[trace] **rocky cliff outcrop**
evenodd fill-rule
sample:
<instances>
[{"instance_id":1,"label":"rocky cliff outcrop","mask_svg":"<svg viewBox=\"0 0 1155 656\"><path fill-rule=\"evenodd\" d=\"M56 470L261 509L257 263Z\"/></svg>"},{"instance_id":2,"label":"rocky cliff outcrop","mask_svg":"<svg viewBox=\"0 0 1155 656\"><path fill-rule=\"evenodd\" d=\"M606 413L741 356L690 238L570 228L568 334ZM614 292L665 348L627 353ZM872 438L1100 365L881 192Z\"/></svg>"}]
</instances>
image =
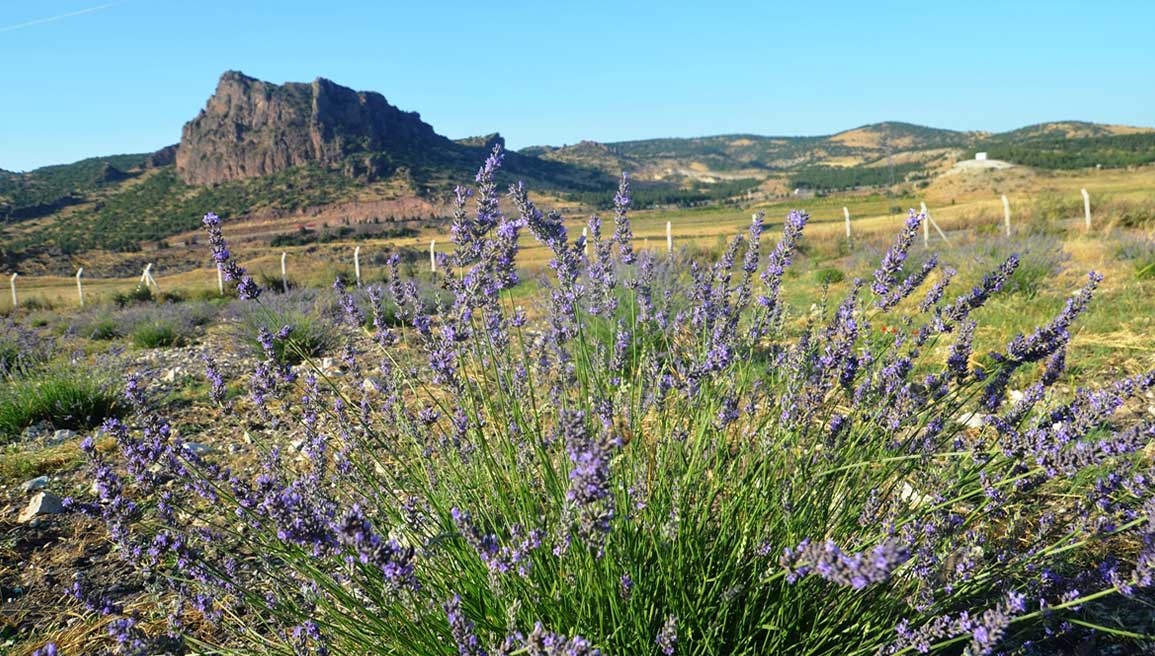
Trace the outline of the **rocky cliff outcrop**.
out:
<instances>
[{"instance_id":1,"label":"rocky cliff outcrop","mask_svg":"<svg viewBox=\"0 0 1155 656\"><path fill-rule=\"evenodd\" d=\"M454 140L456 144L472 148L479 148L487 152L492 150L494 146L499 145L504 149L505 147L505 139L498 133L491 133L486 135L476 136L459 139Z\"/></svg>"},{"instance_id":2,"label":"rocky cliff outcrop","mask_svg":"<svg viewBox=\"0 0 1155 656\"><path fill-rule=\"evenodd\" d=\"M144 168L158 168L171 165L175 163L176 155L178 148L178 144L172 144L156 151L146 156L143 162Z\"/></svg>"},{"instance_id":3,"label":"rocky cliff outcrop","mask_svg":"<svg viewBox=\"0 0 1155 656\"><path fill-rule=\"evenodd\" d=\"M222 75L215 92L198 116L186 124L174 159L180 176L188 183L204 184L261 176L309 163L338 166L348 174L373 178L389 174L393 166L428 151L442 149L453 143L438 134L414 112L405 112L389 104L382 95L372 92L358 92L319 77L311 83L289 83L277 85L252 78L231 70Z\"/></svg>"}]
</instances>

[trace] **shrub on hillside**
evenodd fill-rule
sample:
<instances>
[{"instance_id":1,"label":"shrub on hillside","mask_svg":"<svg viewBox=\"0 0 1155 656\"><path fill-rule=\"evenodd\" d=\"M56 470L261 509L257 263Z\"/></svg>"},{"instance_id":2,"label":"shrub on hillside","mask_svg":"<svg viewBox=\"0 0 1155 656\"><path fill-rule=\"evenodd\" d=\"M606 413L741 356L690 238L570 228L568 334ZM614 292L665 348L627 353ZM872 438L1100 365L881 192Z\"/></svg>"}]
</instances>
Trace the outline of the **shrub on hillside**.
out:
<instances>
[{"instance_id":1,"label":"shrub on hillside","mask_svg":"<svg viewBox=\"0 0 1155 656\"><path fill-rule=\"evenodd\" d=\"M137 285L133 290L126 292L118 292L114 294L113 299L115 305L119 308L123 308L135 304L148 302L154 300L154 297L151 288L147 285Z\"/></svg>"}]
</instances>

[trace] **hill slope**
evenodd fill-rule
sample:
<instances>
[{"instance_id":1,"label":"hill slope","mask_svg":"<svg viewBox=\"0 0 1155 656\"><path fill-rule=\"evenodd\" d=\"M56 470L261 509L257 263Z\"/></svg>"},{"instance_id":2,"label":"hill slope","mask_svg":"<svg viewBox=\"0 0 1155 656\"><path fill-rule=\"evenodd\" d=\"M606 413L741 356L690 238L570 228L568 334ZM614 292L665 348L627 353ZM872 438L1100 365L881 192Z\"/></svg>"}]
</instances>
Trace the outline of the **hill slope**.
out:
<instances>
[{"instance_id":1,"label":"hill slope","mask_svg":"<svg viewBox=\"0 0 1155 656\"><path fill-rule=\"evenodd\" d=\"M98 157L23 173L0 171L0 261L11 269L31 260L63 271L73 265L64 257L92 250L133 251L197 227L202 213L212 210L226 217L295 215L331 207L401 207L429 219L443 213L452 185L469 180L492 147L505 144L498 133L452 141L438 133L416 113L395 108L379 93L352 90L320 77L310 83L271 84L230 70L223 74L203 110L183 127L181 142L152 153ZM830 135L795 137L740 134L533 147L506 153L502 183L522 178L536 190L594 207L606 206L621 172L629 171L635 182L635 206L690 204L781 194L796 188L824 191L918 183L983 149L993 158L1043 168L1139 165L1155 161L1155 129L1065 121L1035 125L997 134L938 129L900 122L875 123ZM365 209L374 223L411 218Z\"/></svg>"}]
</instances>

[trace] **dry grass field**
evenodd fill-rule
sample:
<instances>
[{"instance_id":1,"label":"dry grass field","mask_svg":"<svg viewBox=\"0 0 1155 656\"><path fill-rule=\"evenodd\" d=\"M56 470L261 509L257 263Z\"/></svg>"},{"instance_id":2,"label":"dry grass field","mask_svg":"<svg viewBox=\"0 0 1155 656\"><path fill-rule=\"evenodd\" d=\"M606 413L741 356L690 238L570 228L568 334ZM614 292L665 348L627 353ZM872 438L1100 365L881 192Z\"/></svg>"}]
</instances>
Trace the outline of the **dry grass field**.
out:
<instances>
[{"instance_id":1,"label":"dry grass field","mask_svg":"<svg viewBox=\"0 0 1155 656\"><path fill-rule=\"evenodd\" d=\"M1117 363L1153 358L1149 337L1155 334L1155 278L1138 274L1151 254L1135 250L1152 241L1151 218L1155 213L1155 168L1047 173L1019 167L941 175L915 195L848 194L813 198L789 198L749 205L719 205L688 209L632 212L632 230L640 246L661 253L666 249L666 225L669 221L675 247L716 253L728 239L744 231L754 211L764 211L773 236L782 217L793 208L811 213L804 243L805 260L792 290L800 303L808 295L819 298L825 281L818 272L834 268L856 275L867 275L872 261L905 220L907 210L925 202L949 241L930 229L930 248L962 271L982 268L975 251L1032 248L1032 239L1067 254L1060 273L1044 275L1033 312L1003 317L1006 332L991 336L1000 339L1043 318L1076 287L1087 271L1096 270L1106 275L1101 300L1086 319L1087 328L1074 341L1074 348L1095 352L1095 358ZM395 239L372 239L270 248L264 238L279 231L291 231L293 219L278 221L261 218L232 223L234 252L251 272L272 286L280 279L280 255L285 252L289 278L293 285L327 287L337 275L353 278L353 250L360 245L363 279L374 280L383 275L385 257L401 248L411 252L410 272L419 276L428 270L428 244L435 239L438 251L450 250L447 228L422 231L418 236ZM19 300L30 307L65 313L77 305L76 282L69 277L23 276L17 279ZM161 291L211 298L216 290L216 271L207 267L172 274L159 267L153 271ZM129 293L139 285L139 276L119 278L84 278L85 299L89 305L109 304L115 295ZM521 241L520 265L530 273L545 268L550 252L527 235ZM1090 232L1084 228L1080 188L1091 194L1093 222ZM571 234L579 234L584 224L575 205L559 206L569 218ZM1008 195L1012 214L1012 236L1005 238L1000 193ZM193 259L207 255L204 244L172 248ZM846 240L842 207L850 209L853 238ZM13 311L9 293L0 294L0 313ZM95 260L117 258L117 254L94 255ZM524 291L528 295L534 284L531 274ZM192 233L171 240L176 243L193 238Z\"/></svg>"}]
</instances>

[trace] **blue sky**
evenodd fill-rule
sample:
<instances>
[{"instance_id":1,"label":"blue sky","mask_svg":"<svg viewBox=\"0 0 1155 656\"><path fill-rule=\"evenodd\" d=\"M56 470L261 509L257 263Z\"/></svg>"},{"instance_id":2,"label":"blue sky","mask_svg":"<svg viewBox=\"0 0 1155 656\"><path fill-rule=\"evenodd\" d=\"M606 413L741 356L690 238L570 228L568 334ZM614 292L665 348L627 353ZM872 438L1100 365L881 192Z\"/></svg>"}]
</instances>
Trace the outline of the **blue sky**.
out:
<instances>
[{"instance_id":1,"label":"blue sky","mask_svg":"<svg viewBox=\"0 0 1155 656\"><path fill-rule=\"evenodd\" d=\"M739 132L788 135L825 134L877 121L900 120L938 127L1000 131L1047 120L1072 119L1155 126L1155 2L890 2L497 2L406 2L103 0L0 0L0 169L21 170L98 155L149 151L179 140L181 126L202 108L222 71L232 68L274 82L305 81L321 76L358 89L379 91L397 107L417 111L441 133L454 138L500 130L511 147Z\"/></svg>"}]
</instances>

